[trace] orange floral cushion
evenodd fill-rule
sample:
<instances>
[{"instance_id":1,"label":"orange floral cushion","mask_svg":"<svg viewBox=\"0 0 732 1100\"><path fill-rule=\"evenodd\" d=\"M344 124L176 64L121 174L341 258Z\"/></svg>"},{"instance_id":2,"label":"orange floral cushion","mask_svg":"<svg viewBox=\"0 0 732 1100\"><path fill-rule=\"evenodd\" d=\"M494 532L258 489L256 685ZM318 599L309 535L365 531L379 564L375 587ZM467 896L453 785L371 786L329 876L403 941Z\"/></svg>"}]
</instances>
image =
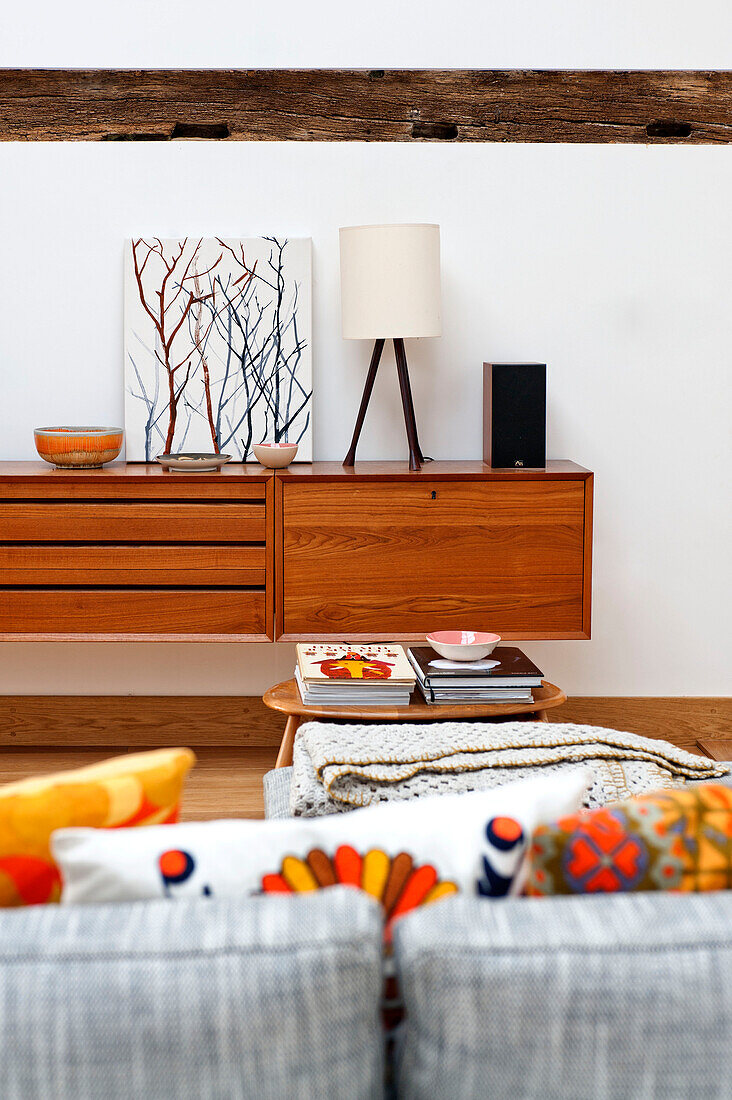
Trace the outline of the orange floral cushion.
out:
<instances>
[{"instance_id":1,"label":"orange floral cushion","mask_svg":"<svg viewBox=\"0 0 732 1100\"><path fill-rule=\"evenodd\" d=\"M49 848L51 834L57 829L70 826L112 828L171 823L177 821L184 780L196 757L189 749L166 749L126 755L83 768L20 781L0 787L0 907L17 906L59 901L61 880Z\"/></svg>"},{"instance_id":2,"label":"orange floral cushion","mask_svg":"<svg viewBox=\"0 0 732 1100\"><path fill-rule=\"evenodd\" d=\"M594 810L585 810L537 828L532 839L526 893L534 896L651 890L701 892L732 888L732 789L722 784L706 783L692 788L658 792Z\"/></svg>"}]
</instances>

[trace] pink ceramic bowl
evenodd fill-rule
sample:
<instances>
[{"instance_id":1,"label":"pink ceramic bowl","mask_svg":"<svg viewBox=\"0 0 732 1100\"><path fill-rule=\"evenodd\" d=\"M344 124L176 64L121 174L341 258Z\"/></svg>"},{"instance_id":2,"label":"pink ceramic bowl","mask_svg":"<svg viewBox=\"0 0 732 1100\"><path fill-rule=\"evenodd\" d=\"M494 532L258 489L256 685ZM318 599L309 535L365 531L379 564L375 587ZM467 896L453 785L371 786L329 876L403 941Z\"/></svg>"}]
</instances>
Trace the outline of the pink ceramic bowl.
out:
<instances>
[{"instance_id":1,"label":"pink ceramic bowl","mask_svg":"<svg viewBox=\"0 0 732 1100\"><path fill-rule=\"evenodd\" d=\"M487 657L501 640L498 634L474 631L445 630L426 634L426 640L435 651L447 660L466 661L479 660Z\"/></svg>"},{"instance_id":2,"label":"pink ceramic bowl","mask_svg":"<svg viewBox=\"0 0 732 1100\"><path fill-rule=\"evenodd\" d=\"M266 467L275 469L287 467L294 459L298 449L298 444L264 442L253 446L254 453L258 461Z\"/></svg>"}]
</instances>

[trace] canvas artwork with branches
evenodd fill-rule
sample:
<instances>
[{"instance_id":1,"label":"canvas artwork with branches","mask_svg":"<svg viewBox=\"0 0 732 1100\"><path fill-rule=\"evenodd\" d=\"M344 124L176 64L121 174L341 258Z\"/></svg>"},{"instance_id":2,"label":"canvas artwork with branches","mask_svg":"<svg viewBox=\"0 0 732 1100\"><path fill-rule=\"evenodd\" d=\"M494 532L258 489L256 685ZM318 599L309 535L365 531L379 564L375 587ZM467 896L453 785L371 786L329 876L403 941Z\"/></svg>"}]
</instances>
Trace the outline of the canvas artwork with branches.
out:
<instances>
[{"instance_id":1,"label":"canvas artwork with branches","mask_svg":"<svg viewBox=\"0 0 732 1100\"><path fill-rule=\"evenodd\" d=\"M126 460L151 462L158 454L191 451L227 453L242 461L254 460L252 445L266 441L299 443L298 460L311 460L311 240L265 237L246 239L204 238L163 239L148 237L128 240L125 257L125 402Z\"/></svg>"}]
</instances>

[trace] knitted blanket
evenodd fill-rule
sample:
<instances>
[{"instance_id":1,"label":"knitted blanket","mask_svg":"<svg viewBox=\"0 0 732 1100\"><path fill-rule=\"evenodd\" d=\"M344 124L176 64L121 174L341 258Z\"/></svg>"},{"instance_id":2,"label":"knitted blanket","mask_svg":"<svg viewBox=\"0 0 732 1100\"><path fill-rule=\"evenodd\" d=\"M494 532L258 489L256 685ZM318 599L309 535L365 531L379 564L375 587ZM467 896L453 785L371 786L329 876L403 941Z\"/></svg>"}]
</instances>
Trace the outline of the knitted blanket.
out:
<instances>
[{"instance_id":1,"label":"knitted blanket","mask_svg":"<svg viewBox=\"0 0 732 1100\"><path fill-rule=\"evenodd\" d=\"M310 721L299 728L295 739L290 809L294 815L317 816L392 800L490 788L531 774L538 768L553 770L589 763L595 776L585 804L592 808L655 789L678 787L688 780L710 779L728 774L727 766L687 752L670 743L610 729L579 724L520 721L496 724L476 722L393 723L361 725Z\"/></svg>"}]
</instances>

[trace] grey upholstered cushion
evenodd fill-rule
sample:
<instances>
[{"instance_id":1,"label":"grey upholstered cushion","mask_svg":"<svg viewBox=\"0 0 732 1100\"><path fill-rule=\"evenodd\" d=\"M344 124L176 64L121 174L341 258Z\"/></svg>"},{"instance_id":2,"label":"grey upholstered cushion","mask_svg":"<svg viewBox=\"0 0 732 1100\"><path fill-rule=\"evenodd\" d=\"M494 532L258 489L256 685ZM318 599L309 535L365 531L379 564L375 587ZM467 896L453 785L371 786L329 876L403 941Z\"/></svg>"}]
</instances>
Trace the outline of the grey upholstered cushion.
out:
<instances>
[{"instance_id":1,"label":"grey upholstered cushion","mask_svg":"<svg viewBox=\"0 0 732 1100\"><path fill-rule=\"evenodd\" d=\"M661 1100L732 1097L732 891L705 895L637 894L618 896L491 901L460 898L429 906L399 921L395 930L396 955L407 1017L399 1068L400 1097L463 1100L516 1097L525 1100Z\"/></svg>"},{"instance_id":2,"label":"grey upholstered cushion","mask_svg":"<svg viewBox=\"0 0 732 1100\"><path fill-rule=\"evenodd\" d=\"M0 1097L4 1100L124 1100L131 1097L158 1100L213 1100L382 1096L382 1043L377 1017L381 986L381 923L377 905L356 891L336 888L313 895L232 900L200 899L67 908L50 906L0 913Z\"/></svg>"},{"instance_id":3,"label":"grey upholstered cushion","mask_svg":"<svg viewBox=\"0 0 732 1100\"><path fill-rule=\"evenodd\" d=\"M266 773L263 778L265 817L279 819L291 817L290 804L290 789L292 774L292 766L274 769Z\"/></svg>"}]
</instances>

